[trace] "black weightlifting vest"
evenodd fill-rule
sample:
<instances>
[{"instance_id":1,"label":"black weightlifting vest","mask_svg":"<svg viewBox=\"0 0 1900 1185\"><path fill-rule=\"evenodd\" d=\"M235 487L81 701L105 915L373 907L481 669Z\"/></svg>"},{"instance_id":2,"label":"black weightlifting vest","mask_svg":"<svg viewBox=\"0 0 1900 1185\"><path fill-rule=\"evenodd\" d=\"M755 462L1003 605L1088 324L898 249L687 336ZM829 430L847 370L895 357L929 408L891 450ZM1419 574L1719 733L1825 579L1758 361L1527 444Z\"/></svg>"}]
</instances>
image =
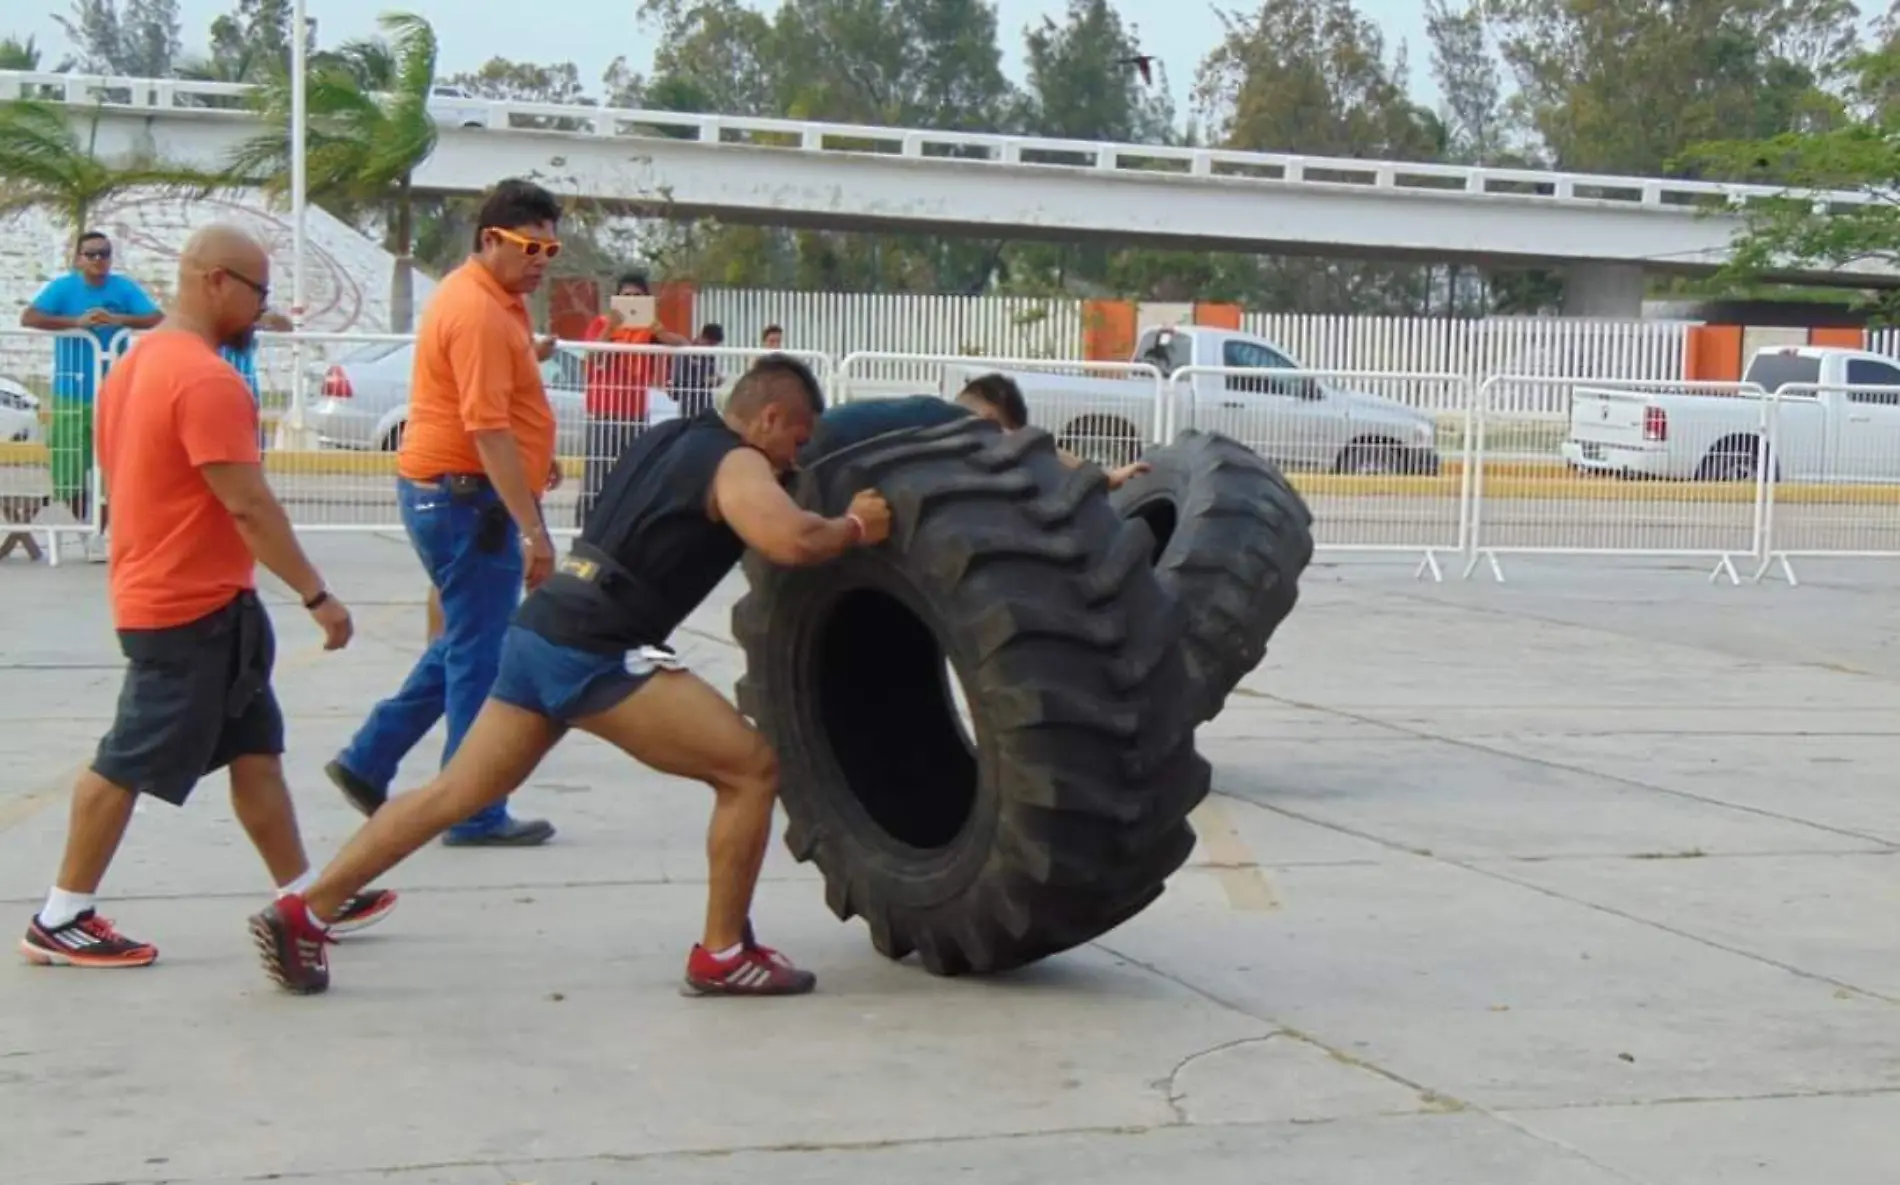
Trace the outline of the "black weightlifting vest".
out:
<instances>
[{"instance_id":1,"label":"black weightlifting vest","mask_svg":"<svg viewBox=\"0 0 1900 1185\"><path fill-rule=\"evenodd\" d=\"M553 575L523 601L513 621L556 644L615 655L643 645L660 645L736 566L746 546L726 524L709 519L707 507L716 470L729 452L747 446L715 410L668 422L643 433L613 464L584 529Z\"/></svg>"}]
</instances>

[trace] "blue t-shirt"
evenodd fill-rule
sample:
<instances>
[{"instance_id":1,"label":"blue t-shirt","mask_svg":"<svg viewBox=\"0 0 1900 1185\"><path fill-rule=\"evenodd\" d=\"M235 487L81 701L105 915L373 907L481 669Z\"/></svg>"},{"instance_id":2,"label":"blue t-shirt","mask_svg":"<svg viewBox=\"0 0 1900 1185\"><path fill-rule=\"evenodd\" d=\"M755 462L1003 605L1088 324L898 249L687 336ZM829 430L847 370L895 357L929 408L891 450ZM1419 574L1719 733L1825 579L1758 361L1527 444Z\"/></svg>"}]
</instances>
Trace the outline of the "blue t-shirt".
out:
<instances>
[{"instance_id":1,"label":"blue t-shirt","mask_svg":"<svg viewBox=\"0 0 1900 1185\"><path fill-rule=\"evenodd\" d=\"M873 398L845 403L826 410L819 419L812 436L800 453L799 465L808 466L831 454L873 437L896 431L933 426L964 418L973 414L961 405L935 395Z\"/></svg>"},{"instance_id":2,"label":"blue t-shirt","mask_svg":"<svg viewBox=\"0 0 1900 1185\"><path fill-rule=\"evenodd\" d=\"M257 378L255 371L254 355L255 347L241 352L229 346L224 346L219 349L220 356L240 374L252 391L254 401L260 397Z\"/></svg>"},{"instance_id":3,"label":"blue t-shirt","mask_svg":"<svg viewBox=\"0 0 1900 1185\"><path fill-rule=\"evenodd\" d=\"M31 303L31 307L47 315L74 318L98 308L118 315L151 316L160 311L138 283L120 273L109 273L99 285L90 284L82 273L75 270L48 283ZM98 348L80 337L61 337L55 344L53 396L90 403L94 397L95 358L110 363L105 351L115 336L126 330L120 325L89 326Z\"/></svg>"}]
</instances>

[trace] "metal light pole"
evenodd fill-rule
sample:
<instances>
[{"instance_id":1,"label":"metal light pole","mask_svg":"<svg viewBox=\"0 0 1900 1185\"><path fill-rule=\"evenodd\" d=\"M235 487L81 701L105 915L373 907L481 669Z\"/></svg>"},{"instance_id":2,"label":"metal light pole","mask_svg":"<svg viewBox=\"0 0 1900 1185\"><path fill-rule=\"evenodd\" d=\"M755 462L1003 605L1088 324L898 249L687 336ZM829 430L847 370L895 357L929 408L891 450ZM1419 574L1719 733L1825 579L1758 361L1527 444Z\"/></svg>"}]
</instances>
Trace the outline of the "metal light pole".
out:
<instances>
[{"instance_id":1,"label":"metal light pole","mask_svg":"<svg viewBox=\"0 0 1900 1185\"><path fill-rule=\"evenodd\" d=\"M309 33L305 0L294 0L291 27L290 171L293 230L291 323L293 334L291 405L288 418L289 438L280 445L300 449L305 447L305 396L306 378L301 334L304 328L306 293L306 198L307 44Z\"/></svg>"}]
</instances>

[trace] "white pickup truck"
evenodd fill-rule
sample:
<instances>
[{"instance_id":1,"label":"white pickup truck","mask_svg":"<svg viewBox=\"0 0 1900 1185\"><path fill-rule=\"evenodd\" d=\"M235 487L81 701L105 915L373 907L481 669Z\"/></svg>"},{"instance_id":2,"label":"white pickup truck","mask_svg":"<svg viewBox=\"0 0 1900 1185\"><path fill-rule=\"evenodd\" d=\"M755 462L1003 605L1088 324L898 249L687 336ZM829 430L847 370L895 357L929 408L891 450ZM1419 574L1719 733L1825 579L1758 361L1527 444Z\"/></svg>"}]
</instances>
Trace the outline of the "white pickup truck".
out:
<instances>
[{"instance_id":1,"label":"white pickup truck","mask_svg":"<svg viewBox=\"0 0 1900 1185\"><path fill-rule=\"evenodd\" d=\"M1165 377L1189 365L1236 368L1258 373L1191 375L1173 423L1176 430L1191 427L1223 432L1285 468L1355 473L1437 473L1436 422L1433 415L1375 395L1351 391L1301 373L1296 361L1256 335L1201 326L1148 327L1138 339L1133 360L1154 365ZM1022 389L1032 422L1047 429L1071 452L1105 464L1122 464L1138 454L1157 426L1154 382L1145 376L1095 378L1051 372L1004 370ZM940 394L953 397L969 379L998 369L973 363L946 367Z\"/></svg>"},{"instance_id":2,"label":"white pickup truck","mask_svg":"<svg viewBox=\"0 0 1900 1185\"><path fill-rule=\"evenodd\" d=\"M1752 357L1742 379L1771 394L1779 392L1775 480L1828 482L1900 481L1900 362L1885 355L1838 347L1766 347ZM1561 447L1562 456L1574 469L1635 477L1689 480L1753 480L1759 472L1763 453L1764 398L1750 393L1660 393L1586 388L1573 391L1570 434Z\"/></svg>"}]
</instances>

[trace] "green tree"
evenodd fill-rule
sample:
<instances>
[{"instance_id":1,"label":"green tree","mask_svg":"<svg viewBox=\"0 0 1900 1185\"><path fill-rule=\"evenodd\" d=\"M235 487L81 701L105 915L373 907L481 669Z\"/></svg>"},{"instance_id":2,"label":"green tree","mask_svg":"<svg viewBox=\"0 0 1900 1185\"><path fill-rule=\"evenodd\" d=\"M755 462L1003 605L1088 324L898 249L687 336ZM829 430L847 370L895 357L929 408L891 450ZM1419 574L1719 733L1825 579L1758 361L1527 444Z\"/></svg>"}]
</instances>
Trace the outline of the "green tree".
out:
<instances>
[{"instance_id":1,"label":"green tree","mask_svg":"<svg viewBox=\"0 0 1900 1185\"><path fill-rule=\"evenodd\" d=\"M11 36L0 39L0 69L31 72L39 71L42 56L34 38L30 36L23 40Z\"/></svg>"},{"instance_id":2,"label":"green tree","mask_svg":"<svg viewBox=\"0 0 1900 1185\"><path fill-rule=\"evenodd\" d=\"M1252 14L1225 16L1226 36L1201 64L1194 93L1212 139L1225 148L1360 158L1435 159L1447 137L1444 122L1412 103L1403 54L1388 55L1380 30L1347 0L1264 0ZM1253 305L1316 312L1418 312L1434 290L1428 270L1341 260L1259 259L1245 283L1231 270L1228 281Z\"/></svg>"},{"instance_id":3,"label":"green tree","mask_svg":"<svg viewBox=\"0 0 1900 1185\"><path fill-rule=\"evenodd\" d=\"M289 73L291 54L291 27L294 16L293 0L236 0L233 10L214 19L209 28L210 53L206 59L191 63L192 75L205 80L263 84L276 75ZM307 51L314 50L309 31L305 31Z\"/></svg>"},{"instance_id":4,"label":"green tree","mask_svg":"<svg viewBox=\"0 0 1900 1185\"><path fill-rule=\"evenodd\" d=\"M1853 37L1852 7L1837 0L1488 0L1503 55L1519 82L1521 109L1547 146L1553 165L1563 169L1640 175L1656 173L1691 144L1721 138L1760 138L1812 125L1832 107L1818 85L1840 69L1837 56Z\"/></svg>"},{"instance_id":5,"label":"green tree","mask_svg":"<svg viewBox=\"0 0 1900 1185\"><path fill-rule=\"evenodd\" d=\"M116 0L73 0L70 14L54 18L77 50L62 65L61 69L140 78L171 78L175 64L182 55L181 34L177 0L126 0L122 10Z\"/></svg>"},{"instance_id":6,"label":"green tree","mask_svg":"<svg viewBox=\"0 0 1900 1185\"><path fill-rule=\"evenodd\" d=\"M1900 174L1900 36L1889 26L1884 43L1849 59L1846 118L1834 126L1753 139L1728 138L1693 145L1672 165L1782 188L1782 196L1750 203L1741 209L1742 229L1732 243L1730 262L1715 276L1715 286L1760 291L1767 272L1789 267L1842 271L1871 265L1885 270L1900 269L1900 194L1893 182ZM1881 288L1865 298L1887 321L1900 320L1900 293ZM1826 191L1859 192L1865 202L1822 204L1811 195Z\"/></svg>"},{"instance_id":7,"label":"green tree","mask_svg":"<svg viewBox=\"0 0 1900 1185\"><path fill-rule=\"evenodd\" d=\"M395 257L391 296L391 329L408 333L413 323L414 256L418 203L413 174L433 154L438 132L427 107L435 82L437 43L431 24L413 13L392 13L378 20L384 36L350 42L320 54L309 64L306 95L306 180L308 196L349 220L371 215L382 223L385 248ZM228 162L231 175L258 184L275 197L286 194L289 180L291 87L288 78L276 74L249 97L267 129L238 147Z\"/></svg>"},{"instance_id":8,"label":"green tree","mask_svg":"<svg viewBox=\"0 0 1900 1185\"><path fill-rule=\"evenodd\" d=\"M218 177L146 156L120 161L103 160L96 151L98 120L95 115L82 134L66 104L31 100L14 100L0 103L0 214L35 208L45 210L76 239L101 204L141 191L209 193L223 184Z\"/></svg>"},{"instance_id":9,"label":"green tree","mask_svg":"<svg viewBox=\"0 0 1900 1185\"><path fill-rule=\"evenodd\" d=\"M1126 60L1140 53L1138 33L1107 0L1070 0L1062 23L1048 15L1023 31L1026 81L1020 120L1025 132L1063 139L1163 144L1180 142L1164 67L1159 69L1152 88ZM1116 251L1100 245L1068 243L1020 243L1011 245L999 260L1004 284L1011 291L1029 294L1113 291L1120 285L1137 284L1149 292L1149 278L1181 271L1181 262L1169 254L1141 251ZM1059 163L1081 163L1079 157L1050 154Z\"/></svg>"}]
</instances>

